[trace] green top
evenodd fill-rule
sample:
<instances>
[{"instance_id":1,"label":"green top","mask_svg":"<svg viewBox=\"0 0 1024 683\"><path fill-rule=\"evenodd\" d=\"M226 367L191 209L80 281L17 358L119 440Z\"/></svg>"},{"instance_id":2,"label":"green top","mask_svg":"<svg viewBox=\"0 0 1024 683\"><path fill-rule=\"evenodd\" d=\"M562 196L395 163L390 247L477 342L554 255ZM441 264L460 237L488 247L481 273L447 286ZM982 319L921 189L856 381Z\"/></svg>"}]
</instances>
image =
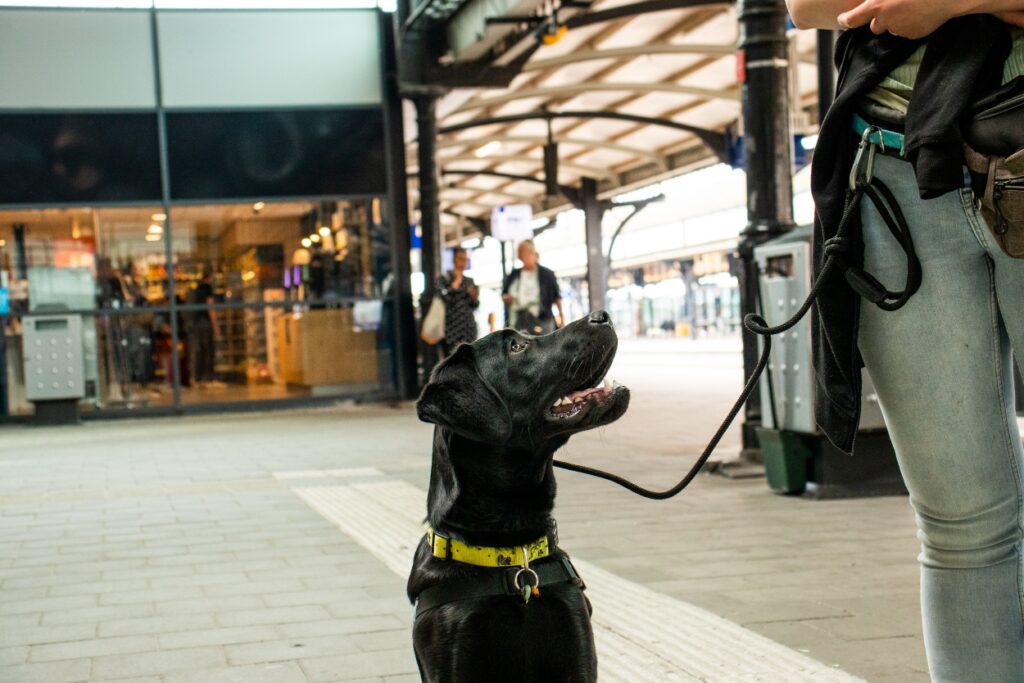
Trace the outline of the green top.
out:
<instances>
[{"instance_id":1,"label":"green top","mask_svg":"<svg viewBox=\"0 0 1024 683\"><path fill-rule=\"evenodd\" d=\"M910 99L924 53L926 47L922 46L912 54L908 60L891 72L867 97L891 109L906 113ZM1013 47L1004 67L1003 84L1007 83L1015 78L1024 74L1024 29L1013 27L1011 31L1013 42Z\"/></svg>"}]
</instances>

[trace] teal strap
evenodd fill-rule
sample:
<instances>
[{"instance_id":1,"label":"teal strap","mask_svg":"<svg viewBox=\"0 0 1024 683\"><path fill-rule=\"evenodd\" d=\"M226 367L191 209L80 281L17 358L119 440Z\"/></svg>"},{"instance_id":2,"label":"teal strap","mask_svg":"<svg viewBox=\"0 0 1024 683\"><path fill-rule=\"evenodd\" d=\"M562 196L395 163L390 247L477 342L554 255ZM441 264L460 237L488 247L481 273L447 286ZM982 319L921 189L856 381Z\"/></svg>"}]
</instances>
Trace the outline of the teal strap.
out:
<instances>
[{"instance_id":1,"label":"teal strap","mask_svg":"<svg viewBox=\"0 0 1024 683\"><path fill-rule=\"evenodd\" d=\"M855 113L853 117L853 127L858 136L862 136L864 132L870 128L874 128L876 132L872 133L869 138L869 142L883 147L887 149L899 150L902 156L904 149L904 134L884 129L869 123L859 115Z\"/></svg>"}]
</instances>

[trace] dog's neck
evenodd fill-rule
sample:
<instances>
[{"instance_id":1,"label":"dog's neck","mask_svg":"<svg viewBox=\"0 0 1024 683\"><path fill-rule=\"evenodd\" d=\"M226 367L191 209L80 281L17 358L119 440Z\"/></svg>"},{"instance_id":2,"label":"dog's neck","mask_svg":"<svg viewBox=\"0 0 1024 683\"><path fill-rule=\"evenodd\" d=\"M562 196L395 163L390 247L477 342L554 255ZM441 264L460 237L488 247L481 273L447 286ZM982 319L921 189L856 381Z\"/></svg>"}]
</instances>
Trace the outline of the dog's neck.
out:
<instances>
[{"instance_id":1,"label":"dog's neck","mask_svg":"<svg viewBox=\"0 0 1024 683\"><path fill-rule=\"evenodd\" d=\"M428 504L428 522L440 533L454 536L472 544L495 546L509 546L527 543L554 531L554 521L551 516L556 490L551 461L554 453L567 439L554 441L535 448L527 448L479 443L458 435L443 427L436 427L434 438L434 448Z\"/></svg>"}]
</instances>

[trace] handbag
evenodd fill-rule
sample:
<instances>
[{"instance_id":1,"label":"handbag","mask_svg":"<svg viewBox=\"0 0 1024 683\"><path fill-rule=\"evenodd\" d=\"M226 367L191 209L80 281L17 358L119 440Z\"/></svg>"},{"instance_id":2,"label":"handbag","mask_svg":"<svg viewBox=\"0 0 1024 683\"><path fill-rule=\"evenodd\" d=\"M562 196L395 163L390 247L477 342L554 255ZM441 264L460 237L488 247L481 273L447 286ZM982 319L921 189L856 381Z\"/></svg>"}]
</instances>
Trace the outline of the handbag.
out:
<instances>
[{"instance_id":1,"label":"handbag","mask_svg":"<svg viewBox=\"0 0 1024 683\"><path fill-rule=\"evenodd\" d=\"M978 200L980 211L995 240L1007 255L1014 258L1024 258L1024 77L1018 77L977 103L963 129L966 163L972 174L972 185Z\"/></svg>"},{"instance_id":2,"label":"handbag","mask_svg":"<svg viewBox=\"0 0 1024 683\"><path fill-rule=\"evenodd\" d=\"M435 345L445 338L445 326L446 308L443 299L440 295L435 295L432 299L431 304L421 326L420 336L423 341L431 345Z\"/></svg>"}]
</instances>

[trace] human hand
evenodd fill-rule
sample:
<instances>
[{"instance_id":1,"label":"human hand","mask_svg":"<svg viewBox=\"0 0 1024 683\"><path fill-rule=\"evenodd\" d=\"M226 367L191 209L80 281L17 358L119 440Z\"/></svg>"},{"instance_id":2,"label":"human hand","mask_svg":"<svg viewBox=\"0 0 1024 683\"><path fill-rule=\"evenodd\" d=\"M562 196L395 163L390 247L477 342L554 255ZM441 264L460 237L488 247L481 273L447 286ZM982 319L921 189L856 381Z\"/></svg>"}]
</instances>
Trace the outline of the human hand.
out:
<instances>
[{"instance_id":1,"label":"human hand","mask_svg":"<svg viewBox=\"0 0 1024 683\"><path fill-rule=\"evenodd\" d=\"M932 33L949 20L960 13L960 4L954 0L865 0L856 7L839 15L836 21L845 28L855 28L870 24L871 31L878 35L886 33L913 39L924 37Z\"/></svg>"},{"instance_id":2,"label":"human hand","mask_svg":"<svg viewBox=\"0 0 1024 683\"><path fill-rule=\"evenodd\" d=\"M1015 11L1012 11L997 13L994 16L1004 22L1017 27L1024 28L1024 10L1019 10Z\"/></svg>"}]
</instances>

